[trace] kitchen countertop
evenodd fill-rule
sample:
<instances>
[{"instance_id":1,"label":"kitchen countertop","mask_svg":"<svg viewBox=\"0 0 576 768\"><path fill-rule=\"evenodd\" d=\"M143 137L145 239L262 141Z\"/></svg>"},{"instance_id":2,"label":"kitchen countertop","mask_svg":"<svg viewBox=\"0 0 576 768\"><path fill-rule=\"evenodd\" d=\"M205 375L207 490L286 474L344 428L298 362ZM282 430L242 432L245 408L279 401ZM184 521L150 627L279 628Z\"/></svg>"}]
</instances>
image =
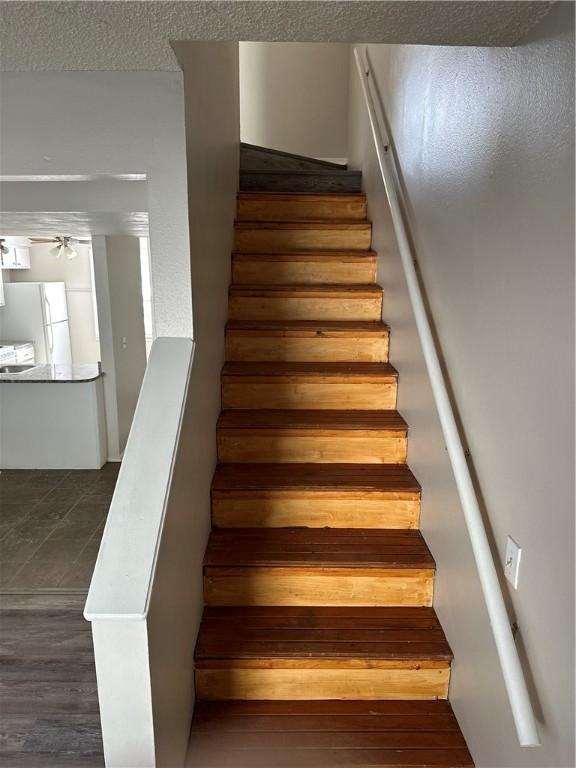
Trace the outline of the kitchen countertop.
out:
<instances>
[{"instance_id":1,"label":"kitchen countertop","mask_svg":"<svg viewBox=\"0 0 576 768\"><path fill-rule=\"evenodd\" d=\"M99 362L88 364L74 364L70 365L60 364L42 364L36 365L29 370L18 374L14 373L0 373L0 383L80 383L94 381L103 375Z\"/></svg>"},{"instance_id":2,"label":"kitchen countertop","mask_svg":"<svg viewBox=\"0 0 576 768\"><path fill-rule=\"evenodd\" d=\"M30 341L0 341L0 347L8 347L17 349L26 346L33 346L33 343Z\"/></svg>"}]
</instances>

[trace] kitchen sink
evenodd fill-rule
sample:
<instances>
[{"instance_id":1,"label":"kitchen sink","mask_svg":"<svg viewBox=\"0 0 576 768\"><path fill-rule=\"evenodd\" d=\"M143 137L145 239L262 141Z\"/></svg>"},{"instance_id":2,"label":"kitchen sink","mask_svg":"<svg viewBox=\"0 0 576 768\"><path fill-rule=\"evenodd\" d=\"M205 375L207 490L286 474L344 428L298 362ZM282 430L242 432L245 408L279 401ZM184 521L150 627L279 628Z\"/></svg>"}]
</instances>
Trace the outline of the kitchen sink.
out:
<instances>
[{"instance_id":1,"label":"kitchen sink","mask_svg":"<svg viewBox=\"0 0 576 768\"><path fill-rule=\"evenodd\" d=\"M20 374L30 370L36 367L35 365L17 364L10 364L6 365L0 365L0 374Z\"/></svg>"}]
</instances>

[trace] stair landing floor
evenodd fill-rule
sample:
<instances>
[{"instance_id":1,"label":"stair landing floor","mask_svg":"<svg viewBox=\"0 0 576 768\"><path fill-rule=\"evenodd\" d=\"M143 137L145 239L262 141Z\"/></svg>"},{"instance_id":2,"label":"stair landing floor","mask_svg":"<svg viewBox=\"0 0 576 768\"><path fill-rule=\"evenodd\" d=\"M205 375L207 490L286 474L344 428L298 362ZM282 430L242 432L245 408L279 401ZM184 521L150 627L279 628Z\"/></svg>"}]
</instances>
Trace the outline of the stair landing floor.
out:
<instances>
[{"instance_id":1,"label":"stair landing floor","mask_svg":"<svg viewBox=\"0 0 576 768\"><path fill-rule=\"evenodd\" d=\"M449 702L439 701L237 701L197 702L192 727L187 768L377 768L472 768L473 763Z\"/></svg>"}]
</instances>

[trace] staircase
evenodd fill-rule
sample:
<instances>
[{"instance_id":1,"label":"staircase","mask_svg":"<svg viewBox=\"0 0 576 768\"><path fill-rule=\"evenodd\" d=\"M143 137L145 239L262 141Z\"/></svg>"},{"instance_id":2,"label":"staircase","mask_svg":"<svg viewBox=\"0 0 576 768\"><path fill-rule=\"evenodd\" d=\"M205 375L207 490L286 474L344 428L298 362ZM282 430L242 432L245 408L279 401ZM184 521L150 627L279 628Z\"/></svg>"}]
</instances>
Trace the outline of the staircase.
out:
<instances>
[{"instance_id":1,"label":"staircase","mask_svg":"<svg viewBox=\"0 0 576 768\"><path fill-rule=\"evenodd\" d=\"M357 173L296 157L244 147L242 187L260 191L240 191L222 383L222 410L217 429L219 463L212 485L213 528L205 558L205 610L196 649L196 706L190 741L189 765L201 768L334 768L368 766L457 767L474 765L447 699L452 654L432 606L435 563L419 531L420 487L406 463L408 426L396 409L398 374L388 360L389 329L382 321L382 289L376 283L376 257L371 248L371 229ZM326 192L328 175L338 191Z\"/></svg>"}]
</instances>

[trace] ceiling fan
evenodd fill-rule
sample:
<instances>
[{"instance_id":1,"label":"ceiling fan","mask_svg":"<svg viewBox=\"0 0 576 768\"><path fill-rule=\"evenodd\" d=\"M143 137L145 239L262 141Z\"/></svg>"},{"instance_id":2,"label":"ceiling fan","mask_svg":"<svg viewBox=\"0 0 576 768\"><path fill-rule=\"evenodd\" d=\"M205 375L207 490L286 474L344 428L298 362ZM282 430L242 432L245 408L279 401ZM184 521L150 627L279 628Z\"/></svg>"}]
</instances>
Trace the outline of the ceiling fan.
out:
<instances>
[{"instance_id":1,"label":"ceiling fan","mask_svg":"<svg viewBox=\"0 0 576 768\"><path fill-rule=\"evenodd\" d=\"M71 243L78 244L83 244L91 242L90 238L76 238L68 236L57 236L52 238L30 238L31 242L36 244L55 243L54 247L50 249L49 253L57 259L61 258L63 256L69 259L73 259L78 255L76 250L72 247Z\"/></svg>"}]
</instances>

